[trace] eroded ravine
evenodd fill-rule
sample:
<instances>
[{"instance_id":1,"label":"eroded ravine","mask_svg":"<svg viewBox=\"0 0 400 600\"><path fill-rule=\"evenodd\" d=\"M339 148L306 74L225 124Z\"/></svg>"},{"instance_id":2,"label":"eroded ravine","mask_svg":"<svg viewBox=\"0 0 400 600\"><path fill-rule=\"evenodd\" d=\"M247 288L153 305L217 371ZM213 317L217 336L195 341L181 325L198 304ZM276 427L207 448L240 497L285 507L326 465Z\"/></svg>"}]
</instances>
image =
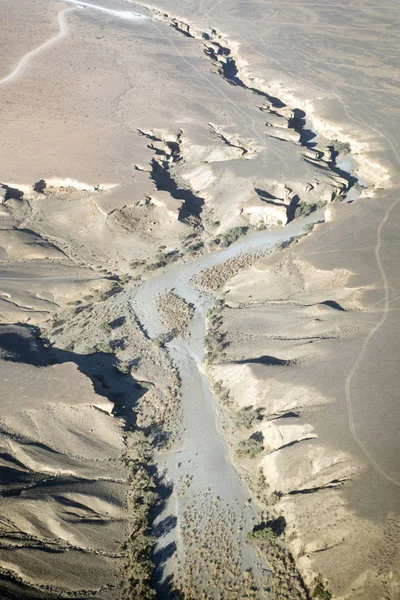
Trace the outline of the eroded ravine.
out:
<instances>
[{"instance_id":1,"label":"eroded ravine","mask_svg":"<svg viewBox=\"0 0 400 600\"><path fill-rule=\"evenodd\" d=\"M132 295L131 305L137 318L152 339L167 333L167 329L163 326L156 300L171 290L195 308L188 330L183 337L175 337L164 345L171 360L178 369L181 382L181 404L183 419L179 442L171 448L157 455L158 470L172 486L172 493L153 526L167 520L174 520L177 526L157 540L157 554L163 556L163 549L169 557L162 566L158 565L160 578L164 580L174 573L174 580L185 589L193 589L197 594L206 589L212 590L216 597L232 598L243 597L249 584L248 575L243 580L243 571L250 568L258 589L256 597L264 597L262 590L268 588L268 569L257 556L253 547L246 543L246 534L253 526L261 509L251 498L251 494L235 468L222 432L217 401L213 394L204 369L204 339L206 331L205 320L207 311L214 305L215 296L195 287L193 279L204 270L243 255L257 256L273 250L275 246L304 233L304 227L320 220L322 211L317 211L307 219L297 220L283 229L253 234L243 238L225 250L208 254L182 265L174 265L141 285ZM212 581L203 575L209 572L207 565L213 562L213 557L218 556L221 574ZM235 595L218 596L229 582ZM176 548L176 552L169 556L168 551Z\"/></svg>"},{"instance_id":2,"label":"eroded ravine","mask_svg":"<svg viewBox=\"0 0 400 600\"><path fill-rule=\"evenodd\" d=\"M172 492L153 525L156 532L162 523L171 522L175 525L157 539L155 556L162 557L156 566L159 590L163 596L169 593L168 583L172 576L176 589L183 590L189 598L197 598L206 592L208 598L267 597L270 588L267 565L258 557L254 547L246 543L246 536L257 520L262 509L251 497L251 493L233 464L228 445L222 430L218 402L213 393L204 366L207 311L214 305L215 295L200 291L192 282L202 271L243 255L261 255L272 250L276 245L304 233L304 226L321 221L322 211L316 211L307 219L295 220L295 211L298 200L294 195L288 211L288 225L283 229L249 235L226 250L206 254L196 260L168 268L160 275L143 283L133 295L131 303L135 316L152 339L156 340L169 331L163 326L156 300L171 291L195 308L186 335L173 337L165 343L165 349L179 374L183 420L178 444L156 456L158 471L172 487ZM189 26L147 7L161 23L170 25L185 36L203 44L205 53L218 67L218 74L228 82L262 98L265 105L261 108L268 119L270 136L304 146L304 161L324 167L343 181L338 191L343 201L358 179L338 166L333 148L319 148L308 140L317 136L308 130L307 116L301 111L291 109L278 99L248 85L241 79L232 50L215 30L200 35ZM161 163L164 171L155 178L164 190L175 193L172 167L176 161L172 151L170 161ZM221 135L222 141L230 146L230 140ZM262 142L263 138L255 131L255 137ZM183 150L178 143L178 154ZM168 185L164 181L167 173Z\"/></svg>"}]
</instances>

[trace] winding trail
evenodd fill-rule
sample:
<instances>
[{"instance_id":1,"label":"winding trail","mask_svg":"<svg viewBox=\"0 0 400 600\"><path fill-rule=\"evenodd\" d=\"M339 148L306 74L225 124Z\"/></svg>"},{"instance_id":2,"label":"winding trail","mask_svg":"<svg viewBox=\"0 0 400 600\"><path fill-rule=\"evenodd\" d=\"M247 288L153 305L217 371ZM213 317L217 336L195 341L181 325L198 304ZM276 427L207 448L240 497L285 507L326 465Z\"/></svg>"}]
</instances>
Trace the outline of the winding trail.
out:
<instances>
[{"instance_id":1,"label":"winding trail","mask_svg":"<svg viewBox=\"0 0 400 600\"><path fill-rule=\"evenodd\" d=\"M19 76L31 60L40 53L50 47L64 37L68 30L65 15L70 12L78 10L86 7L103 12L124 20L130 20L130 21L147 18L146 16L141 14L130 11L119 11L105 8L101 6L95 5L77 0L64 0L77 6L64 9L58 13L57 18L59 28L59 32L35 48L24 55L10 74L0 80L0 86L10 82Z\"/></svg>"},{"instance_id":2,"label":"winding trail","mask_svg":"<svg viewBox=\"0 0 400 600\"><path fill-rule=\"evenodd\" d=\"M395 485L400 487L400 482L388 475L379 465L372 456L359 437L356 430L354 422L351 400L351 383L354 376L364 357L367 348L371 340L385 322L389 311L389 291L387 278L380 258L381 236L382 230L393 208L400 202L400 198L397 198L389 207L379 225L377 231L377 238L375 250L375 256L378 268L383 282L384 294L384 305L381 318L371 330L363 343L358 356L345 381L345 394L348 412L348 417L349 425L352 436L371 464L383 477Z\"/></svg>"},{"instance_id":3,"label":"winding trail","mask_svg":"<svg viewBox=\"0 0 400 600\"><path fill-rule=\"evenodd\" d=\"M67 13L77 10L77 8L67 8L58 13L57 18L59 26L59 32L34 49L25 54L20 60L12 72L7 76L0 80L0 86L10 82L21 74L23 70L34 57L60 40L67 32L67 26L65 16Z\"/></svg>"}]
</instances>

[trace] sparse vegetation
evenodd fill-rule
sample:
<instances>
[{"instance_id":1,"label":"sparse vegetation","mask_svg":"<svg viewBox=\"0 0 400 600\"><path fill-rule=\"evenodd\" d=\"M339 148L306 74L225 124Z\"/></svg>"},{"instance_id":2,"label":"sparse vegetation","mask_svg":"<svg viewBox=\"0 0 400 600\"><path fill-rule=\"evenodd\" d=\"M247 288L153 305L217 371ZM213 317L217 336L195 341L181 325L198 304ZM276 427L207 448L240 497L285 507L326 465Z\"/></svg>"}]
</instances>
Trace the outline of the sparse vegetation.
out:
<instances>
[{"instance_id":1,"label":"sparse vegetation","mask_svg":"<svg viewBox=\"0 0 400 600\"><path fill-rule=\"evenodd\" d=\"M129 282L131 278L128 274L123 274L119 276L119 281L121 284L125 284Z\"/></svg>"},{"instance_id":2,"label":"sparse vegetation","mask_svg":"<svg viewBox=\"0 0 400 600\"><path fill-rule=\"evenodd\" d=\"M183 335L189 324L195 310L194 306L183 298L176 294L171 289L162 294L157 297L157 303L162 319L163 325L176 335Z\"/></svg>"},{"instance_id":3,"label":"sparse vegetation","mask_svg":"<svg viewBox=\"0 0 400 600\"><path fill-rule=\"evenodd\" d=\"M266 525L261 527L257 525L252 531L247 533L247 541L254 542L266 544L271 544L275 543L276 536L272 528Z\"/></svg>"},{"instance_id":4,"label":"sparse vegetation","mask_svg":"<svg viewBox=\"0 0 400 600\"><path fill-rule=\"evenodd\" d=\"M113 347L111 346L109 342L101 342L97 344L95 348L97 352L100 352L106 354L113 354L115 351Z\"/></svg>"},{"instance_id":5,"label":"sparse vegetation","mask_svg":"<svg viewBox=\"0 0 400 600\"><path fill-rule=\"evenodd\" d=\"M112 329L111 325L107 322L103 322L101 326L101 327L106 333L110 333L112 330Z\"/></svg>"},{"instance_id":6,"label":"sparse vegetation","mask_svg":"<svg viewBox=\"0 0 400 600\"><path fill-rule=\"evenodd\" d=\"M327 205L326 201L320 201L313 203L302 203L298 205L295 211L295 218L297 218L301 216L308 216L312 213L316 211L317 209L322 208Z\"/></svg>"},{"instance_id":7,"label":"sparse vegetation","mask_svg":"<svg viewBox=\"0 0 400 600\"><path fill-rule=\"evenodd\" d=\"M251 428L257 421L261 421L263 417L262 416L262 409L255 409L251 406L240 409L236 414L235 419L235 423L237 427L247 429Z\"/></svg>"},{"instance_id":8,"label":"sparse vegetation","mask_svg":"<svg viewBox=\"0 0 400 600\"><path fill-rule=\"evenodd\" d=\"M349 154L351 151L351 147L349 143L350 142L343 142L337 139L333 139L328 142L328 145L333 147L336 152L344 154Z\"/></svg>"},{"instance_id":9,"label":"sparse vegetation","mask_svg":"<svg viewBox=\"0 0 400 600\"><path fill-rule=\"evenodd\" d=\"M343 191L339 191L341 192L335 194L333 197L331 202L334 203L340 203L344 201L345 201L346 197L344 192Z\"/></svg>"},{"instance_id":10,"label":"sparse vegetation","mask_svg":"<svg viewBox=\"0 0 400 600\"><path fill-rule=\"evenodd\" d=\"M173 263L182 257L182 253L177 250L172 250L168 252L162 251L157 252L156 257L156 261L147 265L146 270L153 270L164 267L168 265Z\"/></svg>"},{"instance_id":11,"label":"sparse vegetation","mask_svg":"<svg viewBox=\"0 0 400 600\"><path fill-rule=\"evenodd\" d=\"M171 338L171 335L168 333L163 333L154 337L152 341L156 346L160 348L164 348Z\"/></svg>"},{"instance_id":12,"label":"sparse vegetation","mask_svg":"<svg viewBox=\"0 0 400 600\"><path fill-rule=\"evenodd\" d=\"M129 362L125 361L119 361L115 366L116 370L125 375L130 373L130 366Z\"/></svg>"},{"instance_id":13,"label":"sparse vegetation","mask_svg":"<svg viewBox=\"0 0 400 600\"><path fill-rule=\"evenodd\" d=\"M278 503L283 494L279 491L275 491L271 492L262 468L260 467L254 480L252 487L252 489L257 499L267 507L272 507Z\"/></svg>"},{"instance_id":14,"label":"sparse vegetation","mask_svg":"<svg viewBox=\"0 0 400 600\"><path fill-rule=\"evenodd\" d=\"M255 457L262 452L264 448L262 442L257 439L251 436L250 438L240 441L237 447L236 453L239 457L244 458L250 458L250 459Z\"/></svg>"},{"instance_id":15,"label":"sparse vegetation","mask_svg":"<svg viewBox=\"0 0 400 600\"><path fill-rule=\"evenodd\" d=\"M314 226L314 224L312 223L308 223L304 225L303 229L305 232L309 232L313 230Z\"/></svg>"},{"instance_id":16,"label":"sparse vegetation","mask_svg":"<svg viewBox=\"0 0 400 600\"><path fill-rule=\"evenodd\" d=\"M324 583L320 580L319 580L313 591L312 596L314 598L316 598L320 600L331 600L332 598L332 593L326 588Z\"/></svg>"},{"instance_id":17,"label":"sparse vegetation","mask_svg":"<svg viewBox=\"0 0 400 600\"><path fill-rule=\"evenodd\" d=\"M247 233L249 227L245 226L238 227L234 227L230 229L224 233L214 240L215 244L221 247L227 247L239 239L243 235Z\"/></svg>"},{"instance_id":18,"label":"sparse vegetation","mask_svg":"<svg viewBox=\"0 0 400 600\"><path fill-rule=\"evenodd\" d=\"M123 593L124 600L130 600L134 598L149 600L157 596L152 586L152 578L154 570L154 565L151 558L155 540L150 533L150 512L159 500L154 479L147 471L147 467L152 459L152 450L150 441L140 430L129 434L127 440L127 453L125 459L126 465L130 472L129 480L130 488L127 501L130 513L130 534L124 545L125 557L125 581Z\"/></svg>"},{"instance_id":19,"label":"sparse vegetation","mask_svg":"<svg viewBox=\"0 0 400 600\"><path fill-rule=\"evenodd\" d=\"M130 267L133 269L135 269L142 266L146 264L146 260L141 260L137 259L130 262Z\"/></svg>"}]
</instances>

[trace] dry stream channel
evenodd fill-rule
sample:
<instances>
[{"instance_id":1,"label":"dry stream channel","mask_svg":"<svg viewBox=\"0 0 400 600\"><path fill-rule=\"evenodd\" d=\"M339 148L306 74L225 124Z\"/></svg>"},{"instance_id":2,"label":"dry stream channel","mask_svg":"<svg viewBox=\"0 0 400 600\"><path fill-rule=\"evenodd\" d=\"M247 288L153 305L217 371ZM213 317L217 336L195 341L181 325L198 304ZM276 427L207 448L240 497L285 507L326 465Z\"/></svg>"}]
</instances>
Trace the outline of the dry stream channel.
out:
<instances>
[{"instance_id":1,"label":"dry stream channel","mask_svg":"<svg viewBox=\"0 0 400 600\"><path fill-rule=\"evenodd\" d=\"M190 551L185 542L186 519L199 521L200 531L199 535L212 553L221 551L224 540L217 535L217 526L222 527L221 536L229 538L230 550L237 559L240 570L251 569L258 589L267 589L268 570L261 561L253 547L246 543L247 532L251 530L261 509L251 498L247 486L232 463L228 446L221 431L218 404L204 370L206 321L206 314L215 303L215 295L196 288L192 282L193 278L204 270L241 255L272 251L278 245L304 233L304 226L323 220L323 210L318 210L307 218L292 221L288 226L271 231L262 231L246 236L226 249L207 254L185 264L175 264L159 275L141 285L131 298L131 307L151 339L168 332L162 323L157 306L157 298L170 290L194 306L193 315L184 338L176 337L166 343L166 349L178 369L181 380L181 403L183 415L181 441L171 449L159 454L157 458L159 472L164 475L173 490L154 526L167 519L173 519L177 526L157 540L156 552L160 556L170 548L177 548L173 560L167 560L160 571L163 578L176 572L176 560L184 561ZM184 480L190 483L181 492Z\"/></svg>"}]
</instances>

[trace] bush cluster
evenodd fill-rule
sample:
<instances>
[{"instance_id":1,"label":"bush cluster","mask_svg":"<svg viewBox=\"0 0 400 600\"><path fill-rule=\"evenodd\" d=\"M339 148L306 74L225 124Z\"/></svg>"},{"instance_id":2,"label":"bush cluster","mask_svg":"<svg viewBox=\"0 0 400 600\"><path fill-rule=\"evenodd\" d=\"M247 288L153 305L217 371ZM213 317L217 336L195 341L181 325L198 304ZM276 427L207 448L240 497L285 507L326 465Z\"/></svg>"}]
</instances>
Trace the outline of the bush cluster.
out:
<instances>
[{"instance_id":1,"label":"bush cluster","mask_svg":"<svg viewBox=\"0 0 400 600\"><path fill-rule=\"evenodd\" d=\"M246 458L253 458L263 451L263 446L262 442L252 437L241 441L240 441L237 447L236 453L239 457Z\"/></svg>"},{"instance_id":2,"label":"bush cluster","mask_svg":"<svg viewBox=\"0 0 400 600\"><path fill-rule=\"evenodd\" d=\"M128 497L128 504L130 515L130 531L128 539L124 546L126 560L125 565L124 600L131 600L138 597L142 600L147 600L155 598L156 594L151 584L154 570L154 564L152 560L152 553L155 542L155 538L150 533L150 512L158 502L159 496L156 490L156 484L153 478L148 472L147 467L152 458L152 449L148 438L140 431L136 431L128 436L129 449L126 458L126 465L130 472L129 480L130 490Z\"/></svg>"}]
</instances>

